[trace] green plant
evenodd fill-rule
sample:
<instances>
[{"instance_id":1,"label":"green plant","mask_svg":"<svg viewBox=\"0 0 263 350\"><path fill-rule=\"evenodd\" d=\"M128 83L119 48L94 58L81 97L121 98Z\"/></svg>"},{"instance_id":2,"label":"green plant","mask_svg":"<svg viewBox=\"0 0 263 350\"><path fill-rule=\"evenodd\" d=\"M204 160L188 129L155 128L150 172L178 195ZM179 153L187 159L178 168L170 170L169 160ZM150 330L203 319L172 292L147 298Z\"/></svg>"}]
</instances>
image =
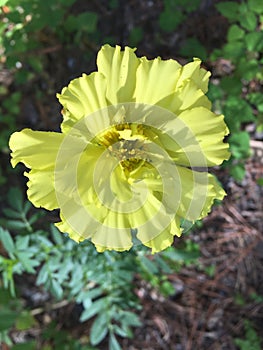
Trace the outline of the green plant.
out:
<instances>
[{"instance_id":1,"label":"green plant","mask_svg":"<svg viewBox=\"0 0 263 350\"><path fill-rule=\"evenodd\" d=\"M51 322L48 326L43 332L43 341L44 345L42 347L43 350L50 350L54 349L59 350L100 350L97 348L93 347L89 345L84 345L78 340L74 338L67 332L63 330L60 330L56 329L56 325L55 322Z\"/></svg>"},{"instance_id":2,"label":"green plant","mask_svg":"<svg viewBox=\"0 0 263 350\"><path fill-rule=\"evenodd\" d=\"M21 1L13 0L6 1L7 10L1 14L2 21L0 27L0 48L2 47L6 67L15 71L16 75L16 82L23 83L34 77L34 74L42 74L45 64L45 57L36 54L42 50L54 50L59 49L61 45L66 46L74 43L80 49L87 40L87 35L91 36L96 33L97 23L97 14L91 11L87 11L74 15L71 12L71 8L77 0L60 0L55 2L51 0L44 1L38 0L25 0Z\"/></svg>"},{"instance_id":3,"label":"green plant","mask_svg":"<svg viewBox=\"0 0 263 350\"><path fill-rule=\"evenodd\" d=\"M237 180L242 180L245 174L245 160L250 154L250 137L248 132L242 128L248 123L257 122L258 129L262 128L263 104L261 83L263 79L263 32L262 28L263 12L263 3L256 0L250 0L239 3L232 1L221 2L216 5L221 14L227 18L230 24L227 36L227 43L220 49L215 49L210 58L213 62L222 57L230 62L230 73L222 78L217 85L212 85L210 91L210 97L215 103L216 109L225 114L226 120L231 133L229 140L232 156L225 164L230 170L230 174Z\"/></svg>"},{"instance_id":4,"label":"green plant","mask_svg":"<svg viewBox=\"0 0 263 350\"><path fill-rule=\"evenodd\" d=\"M3 100L0 107L0 151L7 152L8 150L8 140L10 136L11 133L15 131L16 127L16 119L19 113L19 109L21 97L21 93L19 92L13 92L15 93L7 94L6 92L6 95L2 97Z\"/></svg>"},{"instance_id":5,"label":"green plant","mask_svg":"<svg viewBox=\"0 0 263 350\"><path fill-rule=\"evenodd\" d=\"M165 0L163 1L164 7L164 9L160 15L159 20L159 24L161 29L167 32L170 32L176 30L180 24L184 21L188 14L192 12L198 8L200 4L200 0Z\"/></svg>"},{"instance_id":6,"label":"green plant","mask_svg":"<svg viewBox=\"0 0 263 350\"><path fill-rule=\"evenodd\" d=\"M35 319L31 314L29 310L24 310L23 305L19 299L14 299L7 290L0 286L0 312L1 316L0 321L0 344L4 343L9 346L12 346L12 349L20 349L17 347L13 347L13 342L9 336L9 332L11 328L15 327L19 331L27 330L35 324ZM34 349L36 344L34 341L29 343L24 343L23 345L27 346L27 349Z\"/></svg>"},{"instance_id":7,"label":"green plant","mask_svg":"<svg viewBox=\"0 0 263 350\"><path fill-rule=\"evenodd\" d=\"M23 200L21 193L16 187L9 191L7 199L8 206L3 209L4 216L1 220L0 224L6 228L0 227L0 241L6 254L0 256L0 271L4 288L8 288L13 296L16 294L16 286L14 280L14 275L28 273L36 276L36 285L42 286L57 299L64 299L78 303L83 306L83 311L80 317L81 322L93 319L90 334L90 344L96 346L108 335L110 349L115 350L121 349L116 337L132 337L132 328L141 325L137 312L141 308L138 300L134 292L134 275L139 275L166 296L174 293L174 289L166 276L183 265L193 263L199 256L198 249L189 239L181 249L171 248L161 254L156 254L150 259L147 255L147 249L138 246L129 252L125 253L110 252L98 253L90 242L76 243L59 232L54 225L40 229L36 229L43 216L35 213L29 202ZM14 237L10 232L17 232Z\"/></svg>"},{"instance_id":8,"label":"green plant","mask_svg":"<svg viewBox=\"0 0 263 350\"><path fill-rule=\"evenodd\" d=\"M234 340L236 347L237 345L240 350L249 350L253 349L254 350L258 350L262 349L261 346L261 339L253 327L252 323L250 321L246 320L244 321L245 333L245 339L237 338Z\"/></svg>"},{"instance_id":9,"label":"green plant","mask_svg":"<svg viewBox=\"0 0 263 350\"><path fill-rule=\"evenodd\" d=\"M180 26L187 18L191 16L191 13L197 10L201 4L201 0L164 0L163 3L164 8L159 17L158 23L160 28L162 32L169 33L173 32L178 31ZM185 38L183 38L183 42L181 43L179 51L180 55L188 58L195 56L204 59L208 56L205 48L196 37Z\"/></svg>"}]
</instances>

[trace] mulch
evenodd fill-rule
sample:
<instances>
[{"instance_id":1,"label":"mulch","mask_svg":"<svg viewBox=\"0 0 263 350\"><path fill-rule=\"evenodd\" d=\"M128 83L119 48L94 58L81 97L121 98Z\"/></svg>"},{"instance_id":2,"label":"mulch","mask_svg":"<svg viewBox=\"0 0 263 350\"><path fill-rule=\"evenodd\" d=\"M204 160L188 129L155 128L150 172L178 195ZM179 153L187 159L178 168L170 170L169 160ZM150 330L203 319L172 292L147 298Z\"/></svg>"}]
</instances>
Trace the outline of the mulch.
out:
<instances>
[{"instance_id":1,"label":"mulch","mask_svg":"<svg viewBox=\"0 0 263 350\"><path fill-rule=\"evenodd\" d=\"M220 171L218 175L225 184L228 194L221 206L214 207L213 211L203 222L203 228L191 234L191 239L200 244L201 256L199 261L201 268L195 266L182 268L180 272L169 276L169 280L179 286L180 292L178 297L165 299L156 292L141 293L143 308L141 316L143 327L136 329L134 339L123 341L123 348L129 350L211 350L231 350L237 349L234 343L234 338L244 338L244 320L251 320L259 336L263 336L262 332L263 316L263 303L252 297L263 295L263 204L262 200L263 188L258 185L257 180L263 175L263 142L255 144L259 147L254 149L254 156L247 161L246 167L247 173L242 183L237 183L224 172ZM214 272L212 276L204 272L205 268L214 267Z\"/></svg>"}]
</instances>

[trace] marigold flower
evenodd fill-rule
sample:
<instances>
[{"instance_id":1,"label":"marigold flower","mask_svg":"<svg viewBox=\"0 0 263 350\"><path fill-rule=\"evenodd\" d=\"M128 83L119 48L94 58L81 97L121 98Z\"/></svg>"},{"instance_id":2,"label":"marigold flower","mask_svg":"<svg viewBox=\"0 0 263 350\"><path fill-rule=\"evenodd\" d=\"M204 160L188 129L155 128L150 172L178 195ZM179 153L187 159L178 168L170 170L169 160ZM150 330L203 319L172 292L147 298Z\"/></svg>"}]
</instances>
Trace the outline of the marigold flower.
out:
<instances>
[{"instance_id":1,"label":"marigold flower","mask_svg":"<svg viewBox=\"0 0 263 350\"><path fill-rule=\"evenodd\" d=\"M56 226L63 232L67 232L72 239L78 242L87 239L91 239L98 251L111 250L123 251L131 248L135 240L151 248L153 253L163 250L172 244L175 235L180 236L182 232L181 221L185 219L193 222L207 215L215 199L222 199L226 194L212 175L208 173L207 168L219 164L229 157L228 145L222 141L228 133L223 116L214 114L211 110L211 104L206 95L210 73L200 67L201 62L198 58L183 66L174 60L138 58L130 47L125 47L123 52L119 46L113 47L106 45L99 51L97 59L98 71L75 79L57 95L60 102L63 106L63 121L61 125L62 133L35 131L25 129L12 135L10 139L11 161L13 167L21 161L31 170L24 174L29 178L27 196L36 207L43 207L49 210L59 208L61 220Z\"/></svg>"}]
</instances>

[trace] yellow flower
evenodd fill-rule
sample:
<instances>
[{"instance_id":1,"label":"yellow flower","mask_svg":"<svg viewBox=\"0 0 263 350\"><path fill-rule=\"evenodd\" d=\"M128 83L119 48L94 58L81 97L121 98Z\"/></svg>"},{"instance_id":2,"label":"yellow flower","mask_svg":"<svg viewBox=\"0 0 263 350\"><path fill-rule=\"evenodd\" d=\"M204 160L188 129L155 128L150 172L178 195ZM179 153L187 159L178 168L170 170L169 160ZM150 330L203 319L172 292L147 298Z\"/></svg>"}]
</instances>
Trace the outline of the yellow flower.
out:
<instances>
[{"instance_id":1,"label":"yellow flower","mask_svg":"<svg viewBox=\"0 0 263 350\"><path fill-rule=\"evenodd\" d=\"M91 239L98 251L111 250L123 251L130 249L134 241L139 242L151 248L153 253L163 250L172 244L175 235L180 237L182 230L179 223L185 219L193 222L207 215L215 199L222 199L225 193L216 180L207 170L208 167L220 164L229 157L228 146L223 140L228 131L222 116L214 114L211 110L211 104L206 95L210 73L200 67L201 62L198 58L183 66L174 60L138 58L132 49L126 46L123 52L119 46L113 47L106 45L99 51L97 59L98 71L73 80L57 97L63 106L63 121L61 125L62 133L34 131L27 129L14 133L10 139L12 165L22 162L31 170L25 174L29 179L27 192L29 200L37 207L43 207L49 210L59 208L61 220L56 226L63 232L67 232L71 238L78 242L87 239Z\"/></svg>"}]
</instances>

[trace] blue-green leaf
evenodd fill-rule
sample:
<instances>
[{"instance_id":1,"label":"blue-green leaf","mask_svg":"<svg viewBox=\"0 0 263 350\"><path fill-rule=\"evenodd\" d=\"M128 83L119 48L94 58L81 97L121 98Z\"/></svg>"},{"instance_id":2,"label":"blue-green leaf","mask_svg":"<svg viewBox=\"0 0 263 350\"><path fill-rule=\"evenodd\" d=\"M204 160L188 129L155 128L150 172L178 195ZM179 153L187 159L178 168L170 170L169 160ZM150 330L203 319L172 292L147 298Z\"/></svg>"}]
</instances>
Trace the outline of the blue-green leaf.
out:
<instances>
[{"instance_id":1,"label":"blue-green leaf","mask_svg":"<svg viewBox=\"0 0 263 350\"><path fill-rule=\"evenodd\" d=\"M17 250L24 250L28 248L29 244L29 239L30 239L29 235L25 235L27 236L18 236L16 237L16 241L15 245Z\"/></svg>"},{"instance_id":2,"label":"blue-green leaf","mask_svg":"<svg viewBox=\"0 0 263 350\"><path fill-rule=\"evenodd\" d=\"M112 333L110 333L109 342L109 350L122 350L119 343L118 342L114 334Z\"/></svg>"},{"instance_id":3,"label":"blue-green leaf","mask_svg":"<svg viewBox=\"0 0 263 350\"><path fill-rule=\"evenodd\" d=\"M15 247L14 242L12 237L8 231L3 229L4 228L0 227L0 239L2 242L5 249L8 253L14 253L15 249Z\"/></svg>"},{"instance_id":4,"label":"blue-green leaf","mask_svg":"<svg viewBox=\"0 0 263 350\"><path fill-rule=\"evenodd\" d=\"M22 212L23 210L23 198L22 193L20 189L16 187L14 187L9 190L7 198L8 203L10 206L12 208L18 211Z\"/></svg>"},{"instance_id":5,"label":"blue-green leaf","mask_svg":"<svg viewBox=\"0 0 263 350\"><path fill-rule=\"evenodd\" d=\"M33 259L31 259L31 254L28 254L28 252L17 252L16 254L20 261L23 266L28 273L35 273L35 271L34 267L38 266L39 264L39 262L37 260Z\"/></svg>"},{"instance_id":6,"label":"blue-green leaf","mask_svg":"<svg viewBox=\"0 0 263 350\"><path fill-rule=\"evenodd\" d=\"M90 333L90 340L92 345L96 345L100 343L106 336L108 332L108 326L107 328L108 320L107 313L105 312L103 312L96 318L92 325Z\"/></svg>"},{"instance_id":7,"label":"blue-green leaf","mask_svg":"<svg viewBox=\"0 0 263 350\"><path fill-rule=\"evenodd\" d=\"M50 228L52 236L52 237L54 241L57 245L61 245L63 244L63 240L61 232L52 224L51 226L50 224Z\"/></svg>"},{"instance_id":8,"label":"blue-green leaf","mask_svg":"<svg viewBox=\"0 0 263 350\"><path fill-rule=\"evenodd\" d=\"M84 310L82 314L81 313L80 321L83 322L89 319L98 313L102 312L103 309L105 309L106 298L102 298L98 300L97 300L91 304L91 305L88 309Z\"/></svg>"},{"instance_id":9,"label":"blue-green leaf","mask_svg":"<svg viewBox=\"0 0 263 350\"><path fill-rule=\"evenodd\" d=\"M63 290L61 286L56 279L52 279L51 282L51 287L50 285L51 291L51 292L57 299L61 299L61 298L63 294Z\"/></svg>"}]
</instances>

